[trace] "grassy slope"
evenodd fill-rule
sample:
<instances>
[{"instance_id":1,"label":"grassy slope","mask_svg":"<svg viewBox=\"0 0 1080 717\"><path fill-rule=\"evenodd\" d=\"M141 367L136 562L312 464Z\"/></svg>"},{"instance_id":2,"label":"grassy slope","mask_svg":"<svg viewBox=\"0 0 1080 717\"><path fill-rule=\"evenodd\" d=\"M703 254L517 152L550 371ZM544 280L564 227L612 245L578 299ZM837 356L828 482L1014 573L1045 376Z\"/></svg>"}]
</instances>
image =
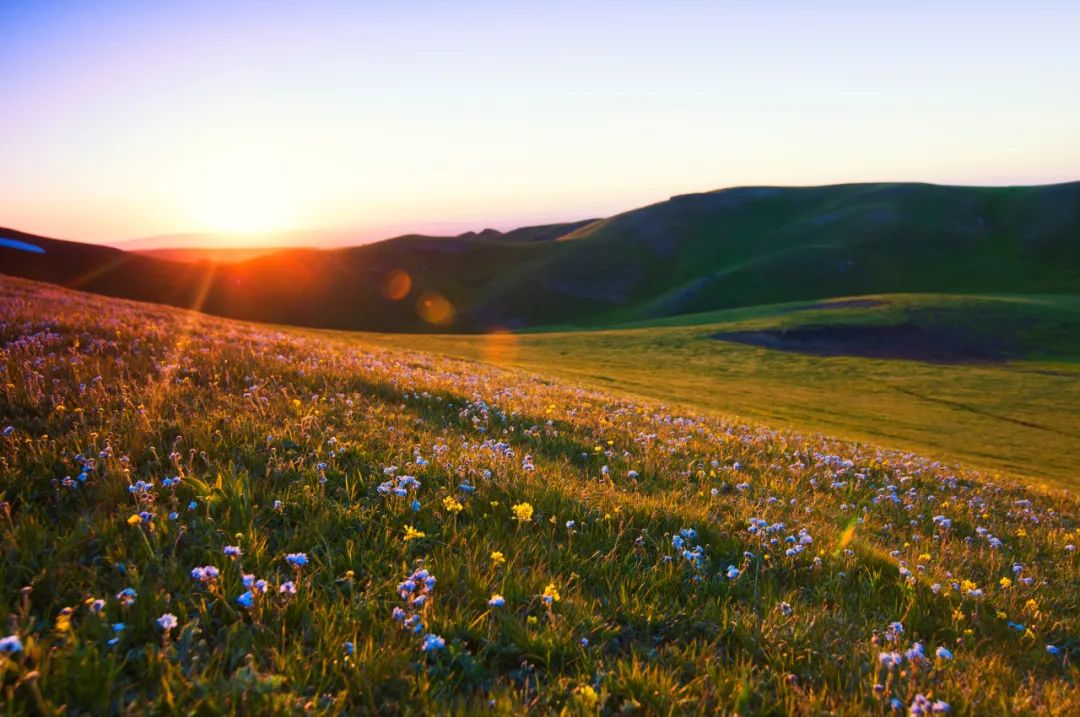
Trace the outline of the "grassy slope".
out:
<instances>
[{"instance_id":1,"label":"grassy slope","mask_svg":"<svg viewBox=\"0 0 1080 717\"><path fill-rule=\"evenodd\" d=\"M950 703L954 714L1074 714L1079 709L1075 665L1080 629L1080 562L1065 546L1080 540L1077 503L1067 495L999 487L963 470L945 469L913 457L685 414L479 364L375 348L354 338L278 330L4 280L0 282L0 418L13 429L0 437L0 609L24 649L0 658L0 695L11 712L174 713L326 714L479 712L829 714L883 712L890 697L907 706L919 694ZM438 579L422 609L401 599L399 582L420 564ZM381 496L377 486L396 472L420 478L409 497ZM890 674L878 653L908 650L917 640L926 652ZM245 572L270 581L248 609L237 603ZM421 634L401 630L390 616L395 605L421 614ZM191 579L193 566L221 568L212 584ZM442 635L444 650L421 652L424 633ZM527 522L515 522L510 506L526 502L535 510ZM301 550L310 558L303 570L290 569L284 557ZM688 555L675 548L672 536L685 529ZM174 614L177 626L163 634L156 620ZM116 596L127 587L138 593L129 607ZM895 620L905 629L890 642L886 627ZM136 480L153 481L147 492L129 492ZM506 597L504 607L487 606L492 592ZM243 550L235 561L223 555L228 544ZM938 645L951 649L953 660L933 656ZM297 585L294 597L278 592L289 580ZM545 608L545 588L560 598ZM425 535L405 541L409 525Z\"/></svg>"},{"instance_id":2,"label":"grassy slope","mask_svg":"<svg viewBox=\"0 0 1080 717\"><path fill-rule=\"evenodd\" d=\"M483 302L517 313L517 320L528 325L567 323L596 326L732 307L871 293L1077 292L1080 288L1080 182L1043 187L989 188L953 187L919 184L862 184L799 188L741 188L679 197L591 224L557 243L543 261L510 273L485 292Z\"/></svg>"},{"instance_id":3,"label":"grassy slope","mask_svg":"<svg viewBox=\"0 0 1080 717\"><path fill-rule=\"evenodd\" d=\"M487 337L378 335L379 344L435 351L476 360L492 360L537 372L717 412L913 450L1027 478L1080 486L1080 301L1073 297L991 297L889 296L881 306L797 311L801 304L743 309L658 321L652 327L591 332L541 333ZM922 326L944 326L957 335L1013 337L1023 358L1000 363L934 364L916 361L813 356L713 340L713 334L723 331L836 324L888 325L912 318Z\"/></svg>"}]
</instances>

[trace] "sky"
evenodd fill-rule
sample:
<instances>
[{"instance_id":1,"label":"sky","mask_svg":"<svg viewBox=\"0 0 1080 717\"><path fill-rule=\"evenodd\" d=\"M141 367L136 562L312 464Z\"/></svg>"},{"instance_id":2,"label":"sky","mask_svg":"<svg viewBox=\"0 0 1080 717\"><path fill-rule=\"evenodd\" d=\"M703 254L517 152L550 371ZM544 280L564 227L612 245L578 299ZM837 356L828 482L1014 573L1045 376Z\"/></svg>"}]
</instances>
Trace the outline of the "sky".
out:
<instances>
[{"instance_id":1,"label":"sky","mask_svg":"<svg viewBox=\"0 0 1080 717\"><path fill-rule=\"evenodd\" d=\"M349 230L361 241L409 231L449 232L605 216L683 193L754 184L797 185L858 181L910 180L960 184L1034 184L1080 179L1080 2L911 1L903 3L782 1L646 2L395 1L391 2L51 2L3 0L0 11L0 226L65 238L108 243L161 234Z\"/></svg>"}]
</instances>

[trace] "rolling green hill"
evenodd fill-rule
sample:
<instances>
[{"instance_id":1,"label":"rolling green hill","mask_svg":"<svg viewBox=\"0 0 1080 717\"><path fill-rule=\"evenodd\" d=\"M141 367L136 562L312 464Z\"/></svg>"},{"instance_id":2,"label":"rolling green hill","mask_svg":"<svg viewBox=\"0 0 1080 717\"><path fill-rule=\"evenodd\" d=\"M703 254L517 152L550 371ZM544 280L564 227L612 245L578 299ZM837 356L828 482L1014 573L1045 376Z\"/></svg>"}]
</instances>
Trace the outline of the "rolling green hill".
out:
<instances>
[{"instance_id":1,"label":"rolling green hill","mask_svg":"<svg viewBox=\"0 0 1080 717\"><path fill-rule=\"evenodd\" d=\"M338 250L290 249L232 264L186 264L1 230L0 235L37 244L45 253L31 253L0 245L0 272L110 295L190 307L225 316L315 327L391 331L483 331L493 327L600 326L730 308L874 293L971 293L1080 294L1080 182L1040 187L977 188L911 184L864 184L801 188L739 188L678 197L603 220L447 237L405 236L368 245ZM434 324L423 317L422 305L434 296L448 308ZM399 298L386 287L401 271L409 276L408 290Z\"/></svg>"},{"instance_id":2,"label":"rolling green hill","mask_svg":"<svg viewBox=\"0 0 1080 717\"><path fill-rule=\"evenodd\" d=\"M740 188L679 197L589 225L558 242L548 257L507 277L483 297L482 305L505 307L505 323L531 325L571 322L605 324L744 306L871 293L914 292L980 293L984 292L1069 293L1080 291L1080 183L1028 188L973 188L912 184L873 184L802 188Z\"/></svg>"}]
</instances>

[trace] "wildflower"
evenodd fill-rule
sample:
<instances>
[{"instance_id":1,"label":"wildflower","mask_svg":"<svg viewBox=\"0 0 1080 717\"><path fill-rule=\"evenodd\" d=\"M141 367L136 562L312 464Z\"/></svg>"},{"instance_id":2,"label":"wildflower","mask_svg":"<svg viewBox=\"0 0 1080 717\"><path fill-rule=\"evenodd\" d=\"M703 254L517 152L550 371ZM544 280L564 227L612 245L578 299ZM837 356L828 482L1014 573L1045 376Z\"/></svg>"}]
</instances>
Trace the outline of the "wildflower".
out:
<instances>
[{"instance_id":1,"label":"wildflower","mask_svg":"<svg viewBox=\"0 0 1080 717\"><path fill-rule=\"evenodd\" d=\"M514 519L520 522L530 522L532 519L534 510L532 504L525 502L511 506L514 514Z\"/></svg>"},{"instance_id":2,"label":"wildflower","mask_svg":"<svg viewBox=\"0 0 1080 717\"><path fill-rule=\"evenodd\" d=\"M554 582L550 582L545 588L542 597L543 602L549 606L555 602L561 601L561 597Z\"/></svg>"},{"instance_id":3,"label":"wildflower","mask_svg":"<svg viewBox=\"0 0 1080 717\"><path fill-rule=\"evenodd\" d=\"M192 511L197 509L198 505L197 501L193 500L189 502L188 506L188 510Z\"/></svg>"},{"instance_id":4,"label":"wildflower","mask_svg":"<svg viewBox=\"0 0 1080 717\"><path fill-rule=\"evenodd\" d=\"M888 652L881 652L878 656L879 661L886 669L890 670L894 669L903 663L904 657L902 654L894 651Z\"/></svg>"},{"instance_id":5,"label":"wildflower","mask_svg":"<svg viewBox=\"0 0 1080 717\"><path fill-rule=\"evenodd\" d=\"M905 657L912 662L916 662L917 660L925 658L925 654L924 649L921 643L916 642L905 652Z\"/></svg>"},{"instance_id":6,"label":"wildflower","mask_svg":"<svg viewBox=\"0 0 1080 717\"><path fill-rule=\"evenodd\" d=\"M1012 584L1012 580L1007 577L1002 577L999 582L999 585L1003 588L1008 589Z\"/></svg>"},{"instance_id":7,"label":"wildflower","mask_svg":"<svg viewBox=\"0 0 1080 717\"><path fill-rule=\"evenodd\" d=\"M285 556L285 560L292 566L297 569L308 564L309 560L307 555L304 553L290 553Z\"/></svg>"},{"instance_id":8,"label":"wildflower","mask_svg":"<svg viewBox=\"0 0 1080 717\"><path fill-rule=\"evenodd\" d=\"M223 550L224 555L234 559L241 557L242 552L239 546L231 545L226 545Z\"/></svg>"},{"instance_id":9,"label":"wildflower","mask_svg":"<svg viewBox=\"0 0 1080 717\"><path fill-rule=\"evenodd\" d=\"M105 601L101 599L88 598L86 602L91 613L98 614L104 609L105 605Z\"/></svg>"},{"instance_id":10,"label":"wildflower","mask_svg":"<svg viewBox=\"0 0 1080 717\"><path fill-rule=\"evenodd\" d=\"M242 577L242 585L246 588L250 588L254 585L255 581L255 576L252 574L244 574Z\"/></svg>"},{"instance_id":11,"label":"wildflower","mask_svg":"<svg viewBox=\"0 0 1080 717\"><path fill-rule=\"evenodd\" d=\"M953 659L953 653L949 650L943 646L939 646L936 650L935 654L939 658L945 660L949 660Z\"/></svg>"},{"instance_id":12,"label":"wildflower","mask_svg":"<svg viewBox=\"0 0 1080 717\"><path fill-rule=\"evenodd\" d=\"M504 555L501 551L493 551L490 557L492 561L494 566L500 565L506 562L506 559Z\"/></svg>"},{"instance_id":13,"label":"wildflower","mask_svg":"<svg viewBox=\"0 0 1080 717\"><path fill-rule=\"evenodd\" d=\"M251 608L254 603L254 594L249 590L239 596L236 601L239 605L245 608Z\"/></svg>"},{"instance_id":14,"label":"wildflower","mask_svg":"<svg viewBox=\"0 0 1080 717\"><path fill-rule=\"evenodd\" d=\"M284 509L284 503L280 500L275 500L273 506L274 510L279 512Z\"/></svg>"},{"instance_id":15,"label":"wildflower","mask_svg":"<svg viewBox=\"0 0 1080 717\"><path fill-rule=\"evenodd\" d=\"M1045 645L1046 652L1052 655L1057 655L1061 653L1061 648L1057 646L1050 644Z\"/></svg>"},{"instance_id":16,"label":"wildflower","mask_svg":"<svg viewBox=\"0 0 1080 717\"><path fill-rule=\"evenodd\" d=\"M116 598L123 607L129 607L135 603L137 597L137 593L133 588L129 587L117 593Z\"/></svg>"},{"instance_id":17,"label":"wildflower","mask_svg":"<svg viewBox=\"0 0 1080 717\"><path fill-rule=\"evenodd\" d=\"M447 496L443 501L443 505L446 511L453 515L463 511L463 505L451 496Z\"/></svg>"},{"instance_id":18,"label":"wildflower","mask_svg":"<svg viewBox=\"0 0 1080 717\"><path fill-rule=\"evenodd\" d=\"M406 525L405 528L404 543L413 540L421 539L425 537L425 533L416 529L410 525Z\"/></svg>"},{"instance_id":19,"label":"wildflower","mask_svg":"<svg viewBox=\"0 0 1080 717\"><path fill-rule=\"evenodd\" d=\"M433 634L429 634L424 637L422 648L424 652L429 652L441 650L445 647L445 640L440 636Z\"/></svg>"},{"instance_id":20,"label":"wildflower","mask_svg":"<svg viewBox=\"0 0 1080 717\"><path fill-rule=\"evenodd\" d=\"M420 500L414 499L411 504L411 510L414 512L419 512L422 508Z\"/></svg>"},{"instance_id":21,"label":"wildflower","mask_svg":"<svg viewBox=\"0 0 1080 717\"><path fill-rule=\"evenodd\" d=\"M20 652L23 650L23 645L20 639L17 635L11 635L0 639L0 653L7 654L12 654Z\"/></svg>"},{"instance_id":22,"label":"wildflower","mask_svg":"<svg viewBox=\"0 0 1080 717\"><path fill-rule=\"evenodd\" d=\"M191 575L193 579L203 582L211 582L217 579L221 572L214 566L203 566L201 567L192 568Z\"/></svg>"},{"instance_id":23,"label":"wildflower","mask_svg":"<svg viewBox=\"0 0 1080 717\"><path fill-rule=\"evenodd\" d=\"M139 525L142 521L142 517L138 514L132 514L127 520L128 525Z\"/></svg>"},{"instance_id":24,"label":"wildflower","mask_svg":"<svg viewBox=\"0 0 1080 717\"><path fill-rule=\"evenodd\" d=\"M793 614L793 608L789 603L785 602L780 602L780 610L783 616L789 616Z\"/></svg>"},{"instance_id":25,"label":"wildflower","mask_svg":"<svg viewBox=\"0 0 1080 717\"><path fill-rule=\"evenodd\" d=\"M493 594L489 600L488 605L492 607L501 607L505 605L505 598L501 595L497 594Z\"/></svg>"},{"instance_id":26,"label":"wildflower","mask_svg":"<svg viewBox=\"0 0 1080 717\"><path fill-rule=\"evenodd\" d=\"M293 581L287 581L279 587L279 593L285 595L295 595L297 591L297 587Z\"/></svg>"},{"instance_id":27,"label":"wildflower","mask_svg":"<svg viewBox=\"0 0 1080 717\"><path fill-rule=\"evenodd\" d=\"M354 643L350 641L343 642L343 648L346 655L350 656L354 655L355 651L355 647Z\"/></svg>"},{"instance_id":28,"label":"wildflower","mask_svg":"<svg viewBox=\"0 0 1080 717\"><path fill-rule=\"evenodd\" d=\"M740 574L740 570L733 565L729 565L726 572L726 577L730 580L734 580L738 578Z\"/></svg>"},{"instance_id":29,"label":"wildflower","mask_svg":"<svg viewBox=\"0 0 1080 717\"><path fill-rule=\"evenodd\" d=\"M581 703L587 709L591 709L595 708L599 701L599 696L593 687L589 685L582 685L574 689L575 699Z\"/></svg>"},{"instance_id":30,"label":"wildflower","mask_svg":"<svg viewBox=\"0 0 1080 717\"><path fill-rule=\"evenodd\" d=\"M66 632L70 630L73 611L71 607L65 607L60 612L55 623L55 628L57 632Z\"/></svg>"},{"instance_id":31,"label":"wildflower","mask_svg":"<svg viewBox=\"0 0 1080 717\"><path fill-rule=\"evenodd\" d=\"M167 633L176 627L178 623L176 616L171 613L164 613L156 621L163 631Z\"/></svg>"}]
</instances>

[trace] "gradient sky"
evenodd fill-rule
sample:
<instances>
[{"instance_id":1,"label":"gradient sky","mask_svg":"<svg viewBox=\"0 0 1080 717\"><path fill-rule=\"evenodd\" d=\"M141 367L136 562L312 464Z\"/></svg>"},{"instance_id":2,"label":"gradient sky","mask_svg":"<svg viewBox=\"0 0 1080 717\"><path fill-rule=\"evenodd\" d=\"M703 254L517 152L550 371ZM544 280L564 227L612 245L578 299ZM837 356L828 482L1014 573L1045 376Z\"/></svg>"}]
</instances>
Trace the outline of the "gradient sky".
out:
<instances>
[{"instance_id":1,"label":"gradient sky","mask_svg":"<svg viewBox=\"0 0 1080 717\"><path fill-rule=\"evenodd\" d=\"M111 242L161 233L356 228L358 238L377 238L405 229L459 230L605 215L683 193L746 184L813 184L843 181L908 180L980 184L1039 183L1080 179L1080 2L1066 2L726 2L446 2L257 3L49 2L6 0L0 4L0 225L66 238Z\"/></svg>"}]
</instances>

